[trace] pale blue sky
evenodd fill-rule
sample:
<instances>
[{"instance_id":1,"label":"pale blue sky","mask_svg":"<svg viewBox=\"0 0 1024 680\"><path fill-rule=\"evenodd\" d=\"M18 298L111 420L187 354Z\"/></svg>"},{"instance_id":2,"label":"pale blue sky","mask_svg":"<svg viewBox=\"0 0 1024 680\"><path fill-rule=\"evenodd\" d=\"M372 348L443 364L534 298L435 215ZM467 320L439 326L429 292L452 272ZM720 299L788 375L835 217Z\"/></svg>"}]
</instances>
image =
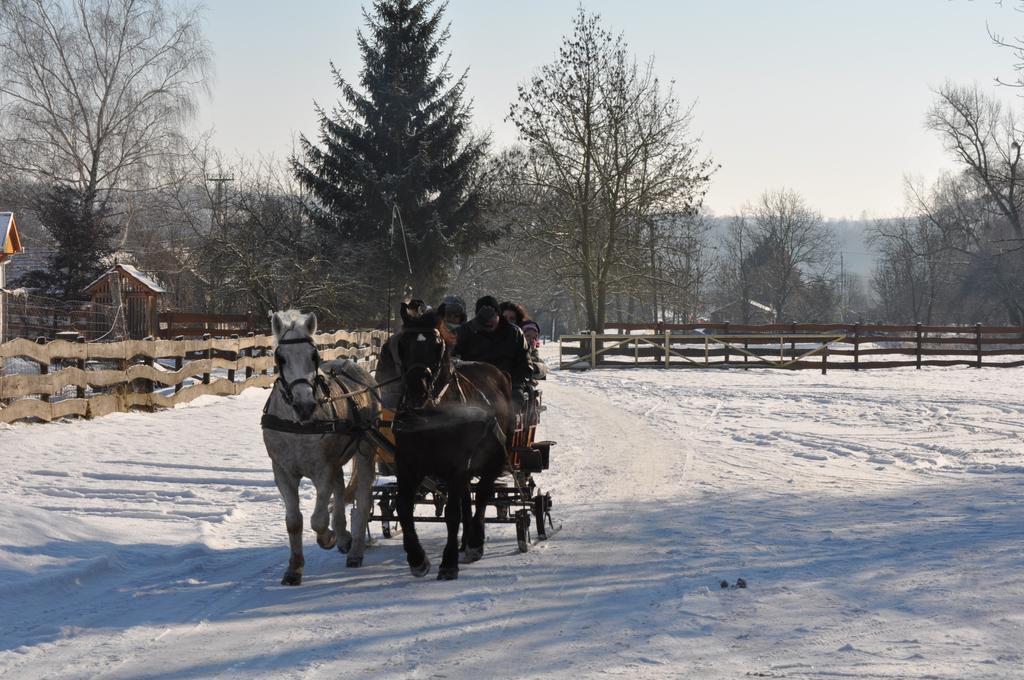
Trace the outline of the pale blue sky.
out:
<instances>
[{"instance_id":1,"label":"pale blue sky","mask_svg":"<svg viewBox=\"0 0 1024 680\"><path fill-rule=\"evenodd\" d=\"M587 0L583 6L602 15L607 26L622 33L641 60L653 55L658 76L674 80L682 101L697 100L693 129L703 137L703 147L721 165L705 204L717 214L732 214L767 188L794 188L827 217L881 217L899 212L904 203L904 175L933 179L941 168L951 166L935 136L923 129L924 116L933 98L930 90L948 78L963 83L977 82L1019 108L1023 103L1015 90L991 87L993 77L1012 75L1012 55L993 46L985 33L985 22L1010 35L1024 35L1024 17L1010 0L1002 8L987 0L664 0L633 1ZM354 33L362 24L361 3L347 0L207 0L207 33L216 53L212 96L202 103L199 126L216 128L215 141L227 154L287 156L296 134L317 135L312 100L331 106L338 98L327 67L331 59L349 79L356 81L360 64ZM517 85L552 58L577 9L577 0L497 2L450 0L447 14L453 36L449 44L454 70L470 69L468 84L478 128L491 131L497 146L514 143L515 131L504 119Z\"/></svg>"}]
</instances>

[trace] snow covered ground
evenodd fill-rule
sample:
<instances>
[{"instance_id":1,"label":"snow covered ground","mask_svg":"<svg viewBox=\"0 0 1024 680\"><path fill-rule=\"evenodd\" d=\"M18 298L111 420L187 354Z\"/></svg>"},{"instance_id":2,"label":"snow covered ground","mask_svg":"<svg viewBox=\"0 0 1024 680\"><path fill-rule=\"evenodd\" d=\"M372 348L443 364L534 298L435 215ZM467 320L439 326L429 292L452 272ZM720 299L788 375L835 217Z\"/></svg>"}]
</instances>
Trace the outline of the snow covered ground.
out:
<instances>
[{"instance_id":1,"label":"snow covered ground","mask_svg":"<svg viewBox=\"0 0 1024 680\"><path fill-rule=\"evenodd\" d=\"M517 553L511 526L491 526L485 559L463 569L457 582L418 581L408 574L399 539L379 539L360 570L347 569L337 551L321 551L307 532L305 581L297 589L278 585L287 557L283 512L260 438L258 419L266 392L254 389L232 398L203 398L172 411L0 429L0 613L0 676L15 678L332 678L593 677L666 678L1021 678L1024 674L1024 399L1019 388L1024 370L963 368L830 373L742 370L555 371L547 382L543 435L558 441L551 470L537 477L552 494L563 532L524 555ZM420 531L429 553L439 557L444 529L429 524ZM312 488L303 493L306 515L312 508ZM740 577L746 589L718 587Z\"/></svg>"}]
</instances>

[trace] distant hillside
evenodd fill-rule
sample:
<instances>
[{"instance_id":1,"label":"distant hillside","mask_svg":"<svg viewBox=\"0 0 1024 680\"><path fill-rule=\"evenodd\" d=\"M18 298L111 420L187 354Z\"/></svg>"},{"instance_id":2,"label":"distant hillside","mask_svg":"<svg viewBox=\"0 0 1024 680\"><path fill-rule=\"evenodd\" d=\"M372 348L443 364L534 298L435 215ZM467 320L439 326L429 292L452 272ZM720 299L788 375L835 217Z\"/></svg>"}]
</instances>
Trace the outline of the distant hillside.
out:
<instances>
[{"instance_id":1,"label":"distant hillside","mask_svg":"<svg viewBox=\"0 0 1024 680\"><path fill-rule=\"evenodd\" d=\"M843 254L845 267L847 272L862 276L866 280L870 278L876 257L866 242L865 234L867 229L873 222L869 220L826 220L826 224L835 232L837 250ZM733 220L733 216L716 216L705 218L712 227L711 234L712 241L717 240L718 236L724 233L729 223Z\"/></svg>"}]
</instances>

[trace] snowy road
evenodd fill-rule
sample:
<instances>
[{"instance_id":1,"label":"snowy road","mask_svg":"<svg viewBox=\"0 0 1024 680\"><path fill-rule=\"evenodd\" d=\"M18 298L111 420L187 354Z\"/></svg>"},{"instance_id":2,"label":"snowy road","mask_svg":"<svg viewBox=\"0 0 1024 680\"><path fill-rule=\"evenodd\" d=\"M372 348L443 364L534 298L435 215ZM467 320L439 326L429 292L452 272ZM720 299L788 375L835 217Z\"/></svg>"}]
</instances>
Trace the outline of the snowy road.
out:
<instances>
[{"instance_id":1,"label":"snowy road","mask_svg":"<svg viewBox=\"0 0 1024 680\"><path fill-rule=\"evenodd\" d=\"M321 551L307 533L305 581L298 589L277 585L287 558L283 513L256 425L265 394L258 390L156 414L120 414L95 421L0 429L0 451L7 468L0 481L0 676L21 678L376 677L397 678L532 677L1018 678L1024 665L1024 400L1018 392L1022 369L963 369L820 374L771 371L645 371L554 372L546 387L545 437L557 440L552 469L537 478L552 493L563 532L525 555L517 553L511 527L493 526L484 561L464 568L458 581L415 580L408 574L399 540L381 540L368 551L365 568L349 571L336 551ZM421 529L427 551L439 556L443 529L435 524ZM307 485L302 498L308 517L313 493ZM748 589L718 588L743 577Z\"/></svg>"}]
</instances>

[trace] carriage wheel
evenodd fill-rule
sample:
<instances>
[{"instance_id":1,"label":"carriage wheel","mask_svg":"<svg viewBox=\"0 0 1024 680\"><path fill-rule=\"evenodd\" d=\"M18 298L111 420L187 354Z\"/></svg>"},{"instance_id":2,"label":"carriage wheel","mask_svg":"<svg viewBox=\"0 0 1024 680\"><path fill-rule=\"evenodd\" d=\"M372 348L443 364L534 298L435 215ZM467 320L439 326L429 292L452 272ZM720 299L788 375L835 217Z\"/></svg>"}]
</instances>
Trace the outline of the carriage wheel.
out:
<instances>
[{"instance_id":1,"label":"carriage wheel","mask_svg":"<svg viewBox=\"0 0 1024 680\"><path fill-rule=\"evenodd\" d=\"M519 510L515 512L516 518L516 523L518 548L521 553L525 553L529 551L530 544L529 537L529 529L530 525L529 512L525 510Z\"/></svg>"}]
</instances>

